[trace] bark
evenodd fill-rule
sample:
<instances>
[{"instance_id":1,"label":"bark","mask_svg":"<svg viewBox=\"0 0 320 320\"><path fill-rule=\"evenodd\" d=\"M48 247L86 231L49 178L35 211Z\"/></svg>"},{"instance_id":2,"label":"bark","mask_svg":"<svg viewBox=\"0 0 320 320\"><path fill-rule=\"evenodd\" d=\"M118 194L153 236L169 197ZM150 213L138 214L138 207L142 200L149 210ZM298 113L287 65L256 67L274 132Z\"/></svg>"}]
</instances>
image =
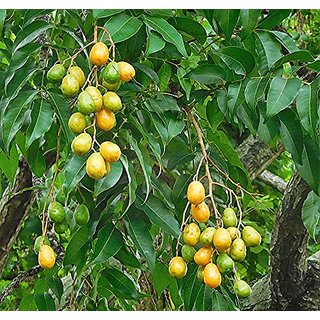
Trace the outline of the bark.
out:
<instances>
[{"instance_id":1,"label":"bark","mask_svg":"<svg viewBox=\"0 0 320 320\"><path fill-rule=\"evenodd\" d=\"M258 179L271 186L279 191L279 192L284 193L286 189L287 185L287 183L280 177L272 173L267 170L264 170L258 177Z\"/></svg>"}]
</instances>

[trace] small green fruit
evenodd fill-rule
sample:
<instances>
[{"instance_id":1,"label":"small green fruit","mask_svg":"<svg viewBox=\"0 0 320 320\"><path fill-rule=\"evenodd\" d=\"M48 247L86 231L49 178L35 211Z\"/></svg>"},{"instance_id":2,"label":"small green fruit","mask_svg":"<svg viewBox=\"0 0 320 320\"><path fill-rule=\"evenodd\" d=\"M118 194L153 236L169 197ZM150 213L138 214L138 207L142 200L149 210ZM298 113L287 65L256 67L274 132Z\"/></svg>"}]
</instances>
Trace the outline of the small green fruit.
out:
<instances>
[{"instance_id":1,"label":"small green fruit","mask_svg":"<svg viewBox=\"0 0 320 320\"><path fill-rule=\"evenodd\" d=\"M205 267L199 266L197 272L197 277L199 281L204 282L204 268Z\"/></svg>"},{"instance_id":2,"label":"small green fruit","mask_svg":"<svg viewBox=\"0 0 320 320\"><path fill-rule=\"evenodd\" d=\"M237 296L241 298L245 298L249 297L252 291L249 285L243 280L237 280L234 285L234 289Z\"/></svg>"},{"instance_id":3,"label":"small green fruit","mask_svg":"<svg viewBox=\"0 0 320 320\"><path fill-rule=\"evenodd\" d=\"M249 226L245 226L242 232L242 236L245 243L247 247L254 247L260 245L261 241L261 236L258 231L256 231L253 227Z\"/></svg>"},{"instance_id":4,"label":"small green fruit","mask_svg":"<svg viewBox=\"0 0 320 320\"><path fill-rule=\"evenodd\" d=\"M90 219L90 214L88 208L83 204L81 204L76 210L74 214L74 218L76 223L81 226L86 225Z\"/></svg>"},{"instance_id":5,"label":"small green fruit","mask_svg":"<svg viewBox=\"0 0 320 320\"><path fill-rule=\"evenodd\" d=\"M213 237L215 233L216 229L213 227L208 227L202 232L200 236L200 240L199 240L202 245L208 247L213 246Z\"/></svg>"},{"instance_id":6,"label":"small green fruit","mask_svg":"<svg viewBox=\"0 0 320 320\"><path fill-rule=\"evenodd\" d=\"M92 97L88 92L84 91L83 91L79 94L78 99L78 111L83 114L86 115L88 115L94 112L95 112L96 108L95 103Z\"/></svg>"},{"instance_id":7,"label":"small green fruit","mask_svg":"<svg viewBox=\"0 0 320 320\"><path fill-rule=\"evenodd\" d=\"M66 72L65 67L61 64L55 64L55 65L51 67L47 74L47 78L49 82L54 83L61 82L63 78L64 77Z\"/></svg>"},{"instance_id":8,"label":"small green fruit","mask_svg":"<svg viewBox=\"0 0 320 320\"><path fill-rule=\"evenodd\" d=\"M80 89L78 79L71 75L67 75L63 78L61 86L61 90L64 96L70 98L75 97L78 93Z\"/></svg>"},{"instance_id":9,"label":"small green fruit","mask_svg":"<svg viewBox=\"0 0 320 320\"><path fill-rule=\"evenodd\" d=\"M65 233L68 229L68 223L65 221L61 222L63 223L55 223L54 225L54 229L56 233L61 234Z\"/></svg>"},{"instance_id":10,"label":"small green fruit","mask_svg":"<svg viewBox=\"0 0 320 320\"><path fill-rule=\"evenodd\" d=\"M237 224L237 218L235 213L233 209L231 208L226 208L223 213L222 220L223 220L223 224L224 228L233 227L235 227Z\"/></svg>"},{"instance_id":11,"label":"small green fruit","mask_svg":"<svg viewBox=\"0 0 320 320\"><path fill-rule=\"evenodd\" d=\"M237 262L240 262L244 260L246 256L246 247L245 243L242 239L238 238L237 237L232 243L230 250L230 255L233 260Z\"/></svg>"},{"instance_id":12,"label":"small green fruit","mask_svg":"<svg viewBox=\"0 0 320 320\"><path fill-rule=\"evenodd\" d=\"M193 262L194 256L196 252L196 249L192 247L187 245L183 245L183 246L181 250L182 258L188 263Z\"/></svg>"},{"instance_id":13,"label":"small green fruit","mask_svg":"<svg viewBox=\"0 0 320 320\"><path fill-rule=\"evenodd\" d=\"M221 273L223 273L227 272L232 271L234 266L234 262L227 254L223 253L218 256L217 261L216 263Z\"/></svg>"},{"instance_id":14,"label":"small green fruit","mask_svg":"<svg viewBox=\"0 0 320 320\"><path fill-rule=\"evenodd\" d=\"M105 81L110 84L114 84L120 81L120 73L119 68L117 63L113 61L114 62L110 62L102 71L102 76Z\"/></svg>"},{"instance_id":15,"label":"small green fruit","mask_svg":"<svg viewBox=\"0 0 320 320\"><path fill-rule=\"evenodd\" d=\"M66 213L64 208L59 202L55 201L54 201L49 205L48 212L49 218L55 223L61 223L65 220L66 216Z\"/></svg>"}]
</instances>

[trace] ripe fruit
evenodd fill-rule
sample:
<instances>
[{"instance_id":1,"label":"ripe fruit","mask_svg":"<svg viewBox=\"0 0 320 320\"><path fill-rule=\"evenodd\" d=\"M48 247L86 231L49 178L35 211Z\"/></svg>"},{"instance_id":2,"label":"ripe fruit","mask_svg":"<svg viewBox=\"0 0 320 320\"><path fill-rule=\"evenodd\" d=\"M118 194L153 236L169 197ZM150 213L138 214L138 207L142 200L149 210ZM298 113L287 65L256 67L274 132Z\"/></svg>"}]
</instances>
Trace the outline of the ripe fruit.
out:
<instances>
[{"instance_id":1,"label":"ripe fruit","mask_svg":"<svg viewBox=\"0 0 320 320\"><path fill-rule=\"evenodd\" d=\"M54 229L56 233L61 234L62 234L68 230L68 223L65 221L61 222L63 223L55 223L54 225Z\"/></svg>"},{"instance_id":2,"label":"ripe fruit","mask_svg":"<svg viewBox=\"0 0 320 320\"><path fill-rule=\"evenodd\" d=\"M97 42L92 48L89 55L90 60L93 65L101 66L102 65L106 64L107 61L109 57L109 50L107 46L102 42Z\"/></svg>"},{"instance_id":3,"label":"ripe fruit","mask_svg":"<svg viewBox=\"0 0 320 320\"><path fill-rule=\"evenodd\" d=\"M198 244L200 236L200 230L197 224L193 223L191 223L184 228L183 237L184 241L187 245L194 246Z\"/></svg>"},{"instance_id":4,"label":"ripe fruit","mask_svg":"<svg viewBox=\"0 0 320 320\"><path fill-rule=\"evenodd\" d=\"M241 298L246 298L250 295L252 291L249 285L243 280L237 280L234 285L234 289L237 296Z\"/></svg>"},{"instance_id":5,"label":"ripe fruit","mask_svg":"<svg viewBox=\"0 0 320 320\"><path fill-rule=\"evenodd\" d=\"M94 112L96 108L95 103L92 97L88 92L84 91L83 91L79 94L78 99L78 111L83 114L86 115L88 115Z\"/></svg>"},{"instance_id":6,"label":"ripe fruit","mask_svg":"<svg viewBox=\"0 0 320 320\"><path fill-rule=\"evenodd\" d=\"M47 78L49 82L55 83L56 82L61 82L65 74L65 67L61 64L57 64L53 66L52 66L49 70L47 74Z\"/></svg>"},{"instance_id":7,"label":"ripe fruit","mask_svg":"<svg viewBox=\"0 0 320 320\"><path fill-rule=\"evenodd\" d=\"M223 213L222 219L223 221L223 226L226 228L231 227L235 227L237 224L237 218L235 213L233 209L231 208L226 208Z\"/></svg>"},{"instance_id":8,"label":"ripe fruit","mask_svg":"<svg viewBox=\"0 0 320 320\"><path fill-rule=\"evenodd\" d=\"M102 76L104 81L110 84L114 84L119 82L120 78L120 73L118 65L116 62L112 61L102 70Z\"/></svg>"},{"instance_id":9,"label":"ripe fruit","mask_svg":"<svg viewBox=\"0 0 320 320\"><path fill-rule=\"evenodd\" d=\"M41 243L43 236L38 236L40 237L37 237L34 243L34 251L37 255L38 254L40 249ZM43 244L50 245L49 239L46 237L45 236Z\"/></svg>"},{"instance_id":10,"label":"ripe fruit","mask_svg":"<svg viewBox=\"0 0 320 320\"><path fill-rule=\"evenodd\" d=\"M73 152L78 155L85 155L90 149L92 145L92 137L87 133L82 133L73 139L71 146Z\"/></svg>"},{"instance_id":11,"label":"ripe fruit","mask_svg":"<svg viewBox=\"0 0 320 320\"><path fill-rule=\"evenodd\" d=\"M69 127L73 132L78 134L83 132L87 125L86 121L86 117L81 113L79 112L75 112L77 113L72 114L70 118L69 117L68 125Z\"/></svg>"},{"instance_id":12,"label":"ripe fruit","mask_svg":"<svg viewBox=\"0 0 320 320\"><path fill-rule=\"evenodd\" d=\"M240 233L239 229L235 227L228 227L227 229L230 234L232 241L236 239L237 238L239 238L241 234Z\"/></svg>"},{"instance_id":13,"label":"ripe fruit","mask_svg":"<svg viewBox=\"0 0 320 320\"><path fill-rule=\"evenodd\" d=\"M121 85L121 81L119 81L113 84L108 83L104 80L102 80L102 85L110 91L116 92L120 87Z\"/></svg>"},{"instance_id":14,"label":"ripe fruit","mask_svg":"<svg viewBox=\"0 0 320 320\"><path fill-rule=\"evenodd\" d=\"M103 104L105 108L111 111L116 112L121 110L122 108L122 103L120 98L115 92L109 91L103 95Z\"/></svg>"},{"instance_id":15,"label":"ripe fruit","mask_svg":"<svg viewBox=\"0 0 320 320\"><path fill-rule=\"evenodd\" d=\"M227 254L223 253L219 255L217 259L217 265L219 269L220 272L223 273L227 272L232 271L234 266L234 262Z\"/></svg>"},{"instance_id":16,"label":"ripe fruit","mask_svg":"<svg viewBox=\"0 0 320 320\"><path fill-rule=\"evenodd\" d=\"M100 91L95 87L91 86L88 86L85 90L92 98L94 102L95 107L94 112L95 112L99 111L102 107L103 103L102 95Z\"/></svg>"},{"instance_id":17,"label":"ripe fruit","mask_svg":"<svg viewBox=\"0 0 320 320\"><path fill-rule=\"evenodd\" d=\"M199 205L200 203L204 201L205 195L205 191L204 187L201 182L197 181L194 181L190 183L187 190L187 197L190 203L195 205Z\"/></svg>"},{"instance_id":18,"label":"ripe fruit","mask_svg":"<svg viewBox=\"0 0 320 320\"><path fill-rule=\"evenodd\" d=\"M213 248L211 247L203 247L199 249L194 256L194 260L198 266L206 266L209 262L210 264L213 253Z\"/></svg>"},{"instance_id":19,"label":"ripe fruit","mask_svg":"<svg viewBox=\"0 0 320 320\"><path fill-rule=\"evenodd\" d=\"M120 80L127 82L133 79L135 75L135 70L133 67L133 66L126 62L122 61L120 62L118 62L118 66L120 73Z\"/></svg>"},{"instance_id":20,"label":"ripe fruit","mask_svg":"<svg viewBox=\"0 0 320 320\"><path fill-rule=\"evenodd\" d=\"M109 110L103 109L101 109L96 115L96 121L97 125L100 129L105 131L109 131L114 127L115 123L115 117L113 112Z\"/></svg>"},{"instance_id":21,"label":"ripe fruit","mask_svg":"<svg viewBox=\"0 0 320 320\"><path fill-rule=\"evenodd\" d=\"M86 78L83 71L80 67L76 66L75 66L68 68L68 73L76 78L79 83L79 85L81 88L84 84L86 80Z\"/></svg>"},{"instance_id":22,"label":"ripe fruit","mask_svg":"<svg viewBox=\"0 0 320 320\"><path fill-rule=\"evenodd\" d=\"M78 93L80 89L78 79L71 75L67 75L63 78L61 86L61 90L64 96L71 98L71 97L75 97Z\"/></svg>"},{"instance_id":23,"label":"ripe fruit","mask_svg":"<svg viewBox=\"0 0 320 320\"><path fill-rule=\"evenodd\" d=\"M210 211L206 203L204 202L202 202L198 205L191 204L191 213L193 218L199 223L204 223L208 221L210 217Z\"/></svg>"},{"instance_id":24,"label":"ripe fruit","mask_svg":"<svg viewBox=\"0 0 320 320\"><path fill-rule=\"evenodd\" d=\"M64 221L66 217L66 213L63 207L59 202L55 201L54 201L52 202L51 202L48 208L48 214L50 219L55 223L60 223Z\"/></svg>"},{"instance_id":25,"label":"ripe fruit","mask_svg":"<svg viewBox=\"0 0 320 320\"><path fill-rule=\"evenodd\" d=\"M204 280L204 267L200 266L199 265L197 272L197 277L199 281L203 282Z\"/></svg>"},{"instance_id":26,"label":"ripe fruit","mask_svg":"<svg viewBox=\"0 0 320 320\"><path fill-rule=\"evenodd\" d=\"M201 233L200 238L200 243L204 246L209 246L207 247L213 246L213 237L216 230L214 227L208 227Z\"/></svg>"},{"instance_id":27,"label":"ripe fruit","mask_svg":"<svg viewBox=\"0 0 320 320\"><path fill-rule=\"evenodd\" d=\"M177 256L173 258L172 258L169 264L169 272L171 276L179 279L183 278L186 275L187 271L187 265L185 261L184 261L182 257Z\"/></svg>"},{"instance_id":28,"label":"ripe fruit","mask_svg":"<svg viewBox=\"0 0 320 320\"><path fill-rule=\"evenodd\" d=\"M245 244L243 240L239 238L236 238L232 243L230 250L230 255L233 260L237 262L240 262L244 260L246 255L246 248Z\"/></svg>"},{"instance_id":29,"label":"ripe fruit","mask_svg":"<svg viewBox=\"0 0 320 320\"><path fill-rule=\"evenodd\" d=\"M181 250L182 258L188 263L192 262L194 260L194 256L196 252L195 248L192 247L187 245L183 245Z\"/></svg>"},{"instance_id":30,"label":"ripe fruit","mask_svg":"<svg viewBox=\"0 0 320 320\"><path fill-rule=\"evenodd\" d=\"M38 257L38 262L40 266L44 269L50 269L54 266L55 262L55 254L52 248L48 245L42 245L39 252Z\"/></svg>"},{"instance_id":31,"label":"ripe fruit","mask_svg":"<svg viewBox=\"0 0 320 320\"><path fill-rule=\"evenodd\" d=\"M88 208L83 204L81 204L76 210L74 214L74 218L76 223L81 226L82 226L87 224L90 218L90 214Z\"/></svg>"},{"instance_id":32,"label":"ripe fruit","mask_svg":"<svg viewBox=\"0 0 320 320\"><path fill-rule=\"evenodd\" d=\"M249 226L246 226L242 231L242 236L245 243L247 247L254 247L260 245L261 241L261 236L258 231L256 231L253 227Z\"/></svg>"},{"instance_id":33,"label":"ripe fruit","mask_svg":"<svg viewBox=\"0 0 320 320\"><path fill-rule=\"evenodd\" d=\"M213 239L213 243L216 249L220 252L224 252L228 249L230 248L232 242L230 234L225 228L218 228L214 234Z\"/></svg>"},{"instance_id":34,"label":"ripe fruit","mask_svg":"<svg viewBox=\"0 0 320 320\"><path fill-rule=\"evenodd\" d=\"M121 151L118 145L109 141L104 141L100 146L100 152L103 157L105 160L105 161L110 163L115 162L119 160L121 155Z\"/></svg>"},{"instance_id":35,"label":"ripe fruit","mask_svg":"<svg viewBox=\"0 0 320 320\"><path fill-rule=\"evenodd\" d=\"M217 266L213 263L208 263L210 264L207 264L204 270L204 281L207 286L211 288L217 288L221 283L221 275L219 270Z\"/></svg>"},{"instance_id":36,"label":"ripe fruit","mask_svg":"<svg viewBox=\"0 0 320 320\"><path fill-rule=\"evenodd\" d=\"M106 165L105 161L102 156L99 152L96 152L89 156L87 160L86 165L86 171L89 177L96 180L100 179L106 175L107 171Z\"/></svg>"}]
</instances>

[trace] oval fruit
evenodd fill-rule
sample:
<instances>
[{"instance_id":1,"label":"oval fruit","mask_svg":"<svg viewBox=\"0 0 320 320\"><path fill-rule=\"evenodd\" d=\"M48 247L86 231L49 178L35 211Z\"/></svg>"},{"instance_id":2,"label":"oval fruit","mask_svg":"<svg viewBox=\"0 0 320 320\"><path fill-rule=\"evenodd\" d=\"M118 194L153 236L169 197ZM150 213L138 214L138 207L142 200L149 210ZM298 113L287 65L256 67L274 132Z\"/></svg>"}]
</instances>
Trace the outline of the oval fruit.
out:
<instances>
[{"instance_id":1,"label":"oval fruit","mask_svg":"<svg viewBox=\"0 0 320 320\"><path fill-rule=\"evenodd\" d=\"M40 266L44 269L50 269L54 266L55 262L55 254L52 248L48 245L42 245L39 252L38 257L38 261Z\"/></svg>"},{"instance_id":2,"label":"oval fruit","mask_svg":"<svg viewBox=\"0 0 320 320\"><path fill-rule=\"evenodd\" d=\"M127 82L133 79L135 75L135 70L133 66L126 62L122 61L120 61L119 63L118 61L118 66L120 73L120 80Z\"/></svg>"},{"instance_id":3,"label":"oval fruit","mask_svg":"<svg viewBox=\"0 0 320 320\"><path fill-rule=\"evenodd\" d=\"M104 141L100 146L100 152L106 162L112 163L117 161L119 160L121 155L121 151L118 145L109 141Z\"/></svg>"},{"instance_id":4,"label":"oval fruit","mask_svg":"<svg viewBox=\"0 0 320 320\"><path fill-rule=\"evenodd\" d=\"M92 98L94 102L95 108L94 112L95 112L99 111L102 107L103 103L103 100L101 92L95 87L91 86L88 86L85 90Z\"/></svg>"},{"instance_id":5,"label":"oval fruit","mask_svg":"<svg viewBox=\"0 0 320 320\"><path fill-rule=\"evenodd\" d=\"M41 246L41 241L42 243L43 236L38 236L35 241L34 244L34 251L37 255L38 254ZM45 237L43 243L43 244L47 245L51 245L50 244L48 237Z\"/></svg>"},{"instance_id":6,"label":"oval fruit","mask_svg":"<svg viewBox=\"0 0 320 320\"><path fill-rule=\"evenodd\" d=\"M211 288L217 288L221 283L221 275L219 270L217 266L213 263L208 263L210 264L207 264L204 270L204 281L207 286Z\"/></svg>"},{"instance_id":7,"label":"oval fruit","mask_svg":"<svg viewBox=\"0 0 320 320\"><path fill-rule=\"evenodd\" d=\"M201 203L197 205L191 204L191 214L194 219L199 223L204 223L208 221L210 217L210 212L209 208L205 202L201 202Z\"/></svg>"},{"instance_id":8,"label":"oval fruit","mask_svg":"<svg viewBox=\"0 0 320 320\"><path fill-rule=\"evenodd\" d=\"M169 272L171 276L179 279L183 278L186 275L187 271L187 265L185 261L184 261L182 257L176 256L171 259L169 265Z\"/></svg>"},{"instance_id":9,"label":"oval fruit","mask_svg":"<svg viewBox=\"0 0 320 320\"><path fill-rule=\"evenodd\" d=\"M230 234L225 228L218 228L215 233L213 237L213 243L216 249L220 252L224 252L230 248L232 242Z\"/></svg>"},{"instance_id":10,"label":"oval fruit","mask_svg":"<svg viewBox=\"0 0 320 320\"><path fill-rule=\"evenodd\" d=\"M249 297L252 291L249 285L243 280L237 280L234 285L234 289L237 296L241 298L245 298Z\"/></svg>"},{"instance_id":11,"label":"oval fruit","mask_svg":"<svg viewBox=\"0 0 320 320\"><path fill-rule=\"evenodd\" d=\"M76 96L78 93L80 89L79 83L77 79L73 76L71 75L67 75L63 78L61 86L61 90L64 96L67 97L71 98Z\"/></svg>"},{"instance_id":12,"label":"oval fruit","mask_svg":"<svg viewBox=\"0 0 320 320\"><path fill-rule=\"evenodd\" d=\"M119 67L117 63L113 61L111 61L102 71L102 76L104 81L110 84L114 84L119 82L120 80L120 72Z\"/></svg>"},{"instance_id":13,"label":"oval fruit","mask_svg":"<svg viewBox=\"0 0 320 320\"><path fill-rule=\"evenodd\" d=\"M234 262L227 254L223 253L219 255L216 262L220 272L223 273L227 272L232 271L234 266Z\"/></svg>"},{"instance_id":14,"label":"oval fruit","mask_svg":"<svg viewBox=\"0 0 320 320\"><path fill-rule=\"evenodd\" d=\"M96 121L97 125L100 129L105 131L109 131L114 127L115 123L115 116L113 112L109 110L103 109L101 109L96 115Z\"/></svg>"},{"instance_id":15,"label":"oval fruit","mask_svg":"<svg viewBox=\"0 0 320 320\"><path fill-rule=\"evenodd\" d=\"M86 78L83 71L80 67L76 66L73 66L68 69L68 73L76 78L78 82L80 87L82 87L84 84L86 80Z\"/></svg>"},{"instance_id":16,"label":"oval fruit","mask_svg":"<svg viewBox=\"0 0 320 320\"><path fill-rule=\"evenodd\" d=\"M83 132L87 125L86 121L86 117L81 113L79 112L75 112L77 113L73 113L69 119L68 124L69 127L73 132L78 134Z\"/></svg>"},{"instance_id":17,"label":"oval fruit","mask_svg":"<svg viewBox=\"0 0 320 320\"><path fill-rule=\"evenodd\" d=\"M237 217L233 209L231 208L226 208L223 213L222 219L223 221L223 226L226 228L231 227L235 227L237 224Z\"/></svg>"},{"instance_id":18,"label":"oval fruit","mask_svg":"<svg viewBox=\"0 0 320 320\"><path fill-rule=\"evenodd\" d=\"M102 65L106 64L107 61L109 57L109 50L107 46L102 42L97 42L92 48L89 55L90 60L93 65L101 66Z\"/></svg>"},{"instance_id":19,"label":"oval fruit","mask_svg":"<svg viewBox=\"0 0 320 320\"><path fill-rule=\"evenodd\" d=\"M205 197L205 191L204 187L201 182L197 181L194 181L190 183L187 190L187 197L190 203L196 205L198 205L204 201Z\"/></svg>"},{"instance_id":20,"label":"oval fruit","mask_svg":"<svg viewBox=\"0 0 320 320\"><path fill-rule=\"evenodd\" d=\"M102 85L110 91L116 92L120 87L121 85L121 81L116 82L118 83L112 84L105 82L107 81L102 80Z\"/></svg>"},{"instance_id":21,"label":"oval fruit","mask_svg":"<svg viewBox=\"0 0 320 320\"><path fill-rule=\"evenodd\" d=\"M86 171L89 177L96 180L100 179L106 175L107 171L106 165L105 161L102 156L99 152L96 152L89 156L87 160L86 165Z\"/></svg>"},{"instance_id":22,"label":"oval fruit","mask_svg":"<svg viewBox=\"0 0 320 320\"><path fill-rule=\"evenodd\" d=\"M74 214L74 218L76 223L81 226L85 225L89 222L90 218L90 214L88 208L83 204L81 204L76 210Z\"/></svg>"},{"instance_id":23,"label":"oval fruit","mask_svg":"<svg viewBox=\"0 0 320 320\"><path fill-rule=\"evenodd\" d=\"M206 266L209 262L210 264L211 260L213 253L213 248L211 247L203 247L199 249L194 256L194 260L197 265L202 266Z\"/></svg>"},{"instance_id":24,"label":"oval fruit","mask_svg":"<svg viewBox=\"0 0 320 320\"><path fill-rule=\"evenodd\" d=\"M237 262L240 262L244 260L246 256L246 247L245 243L242 239L238 238L237 237L232 243L230 250L230 255L233 260Z\"/></svg>"},{"instance_id":25,"label":"oval fruit","mask_svg":"<svg viewBox=\"0 0 320 320\"><path fill-rule=\"evenodd\" d=\"M64 76L65 76L65 71L66 73L65 67L61 64L56 64L50 68L47 74L47 77L48 81L52 83L61 82Z\"/></svg>"},{"instance_id":26,"label":"oval fruit","mask_svg":"<svg viewBox=\"0 0 320 320\"><path fill-rule=\"evenodd\" d=\"M91 116L85 116L86 120L86 125L85 132L91 135L92 137L94 134L94 126L91 124L93 124L93 120Z\"/></svg>"},{"instance_id":27,"label":"oval fruit","mask_svg":"<svg viewBox=\"0 0 320 320\"><path fill-rule=\"evenodd\" d=\"M192 247L187 245L183 245L181 251L182 258L188 263L192 262L194 260L194 256L196 252L195 248Z\"/></svg>"},{"instance_id":28,"label":"oval fruit","mask_svg":"<svg viewBox=\"0 0 320 320\"><path fill-rule=\"evenodd\" d=\"M56 233L61 234L65 233L68 229L69 227L67 222L65 221L61 222L63 223L55 223L54 226L54 230Z\"/></svg>"},{"instance_id":29,"label":"oval fruit","mask_svg":"<svg viewBox=\"0 0 320 320\"><path fill-rule=\"evenodd\" d=\"M52 202L51 202L48 208L48 214L50 219L55 223L60 223L64 221L66 217L66 213L64 208L59 202L55 201L54 201Z\"/></svg>"},{"instance_id":30,"label":"oval fruit","mask_svg":"<svg viewBox=\"0 0 320 320\"><path fill-rule=\"evenodd\" d=\"M242 231L242 236L246 246L250 247L254 247L260 245L261 241L261 236L258 231L256 231L253 227L249 226L246 226Z\"/></svg>"},{"instance_id":31,"label":"oval fruit","mask_svg":"<svg viewBox=\"0 0 320 320\"><path fill-rule=\"evenodd\" d=\"M111 111L116 112L121 110L122 108L122 103L120 98L117 94L117 93L110 91L109 91L103 95L103 104L105 108Z\"/></svg>"},{"instance_id":32,"label":"oval fruit","mask_svg":"<svg viewBox=\"0 0 320 320\"><path fill-rule=\"evenodd\" d=\"M241 236L239 229L235 227L228 227L227 229L230 234L232 241Z\"/></svg>"},{"instance_id":33,"label":"oval fruit","mask_svg":"<svg viewBox=\"0 0 320 320\"><path fill-rule=\"evenodd\" d=\"M78 111L83 114L86 115L88 115L94 112L95 112L96 108L95 103L92 97L88 92L84 91L83 91L79 94L78 99Z\"/></svg>"},{"instance_id":34,"label":"oval fruit","mask_svg":"<svg viewBox=\"0 0 320 320\"><path fill-rule=\"evenodd\" d=\"M199 281L204 282L204 268L205 267L199 266L197 272L197 277Z\"/></svg>"},{"instance_id":35,"label":"oval fruit","mask_svg":"<svg viewBox=\"0 0 320 320\"><path fill-rule=\"evenodd\" d=\"M200 238L200 243L204 246L209 246L207 247L213 246L213 237L216 230L214 227L208 227L201 233Z\"/></svg>"},{"instance_id":36,"label":"oval fruit","mask_svg":"<svg viewBox=\"0 0 320 320\"><path fill-rule=\"evenodd\" d=\"M185 227L183 233L183 238L185 243L190 246L194 246L198 244L200 236L200 230L197 224L193 223L191 223Z\"/></svg>"},{"instance_id":37,"label":"oval fruit","mask_svg":"<svg viewBox=\"0 0 320 320\"><path fill-rule=\"evenodd\" d=\"M82 133L73 139L71 146L73 152L78 155L84 155L91 149L92 143L92 137L87 133Z\"/></svg>"}]
</instances>

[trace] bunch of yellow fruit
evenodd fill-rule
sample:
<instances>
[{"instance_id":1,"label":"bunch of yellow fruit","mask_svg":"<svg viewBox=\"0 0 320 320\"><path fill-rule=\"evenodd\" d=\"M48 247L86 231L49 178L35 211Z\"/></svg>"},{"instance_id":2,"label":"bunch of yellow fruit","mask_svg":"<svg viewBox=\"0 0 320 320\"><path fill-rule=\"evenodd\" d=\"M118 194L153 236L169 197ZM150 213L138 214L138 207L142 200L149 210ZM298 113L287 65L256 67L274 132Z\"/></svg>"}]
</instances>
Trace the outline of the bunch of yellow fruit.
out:
<instances>
[{"instance_id":1,"label":"bunch of yellow fruit","mask_svg":"<svg viewBox=\"0 0 320 320\"><path fill-rule=\"evenodd\" d=\"M191 205L191 216L195 221L185 226L183 233L184 244L181 250L181 256L177 256L171 259L169 266L170 275L179 279L184 277L187 272L187 263L195 262L198 266L197 278L211 288L216 288L221 285L222 277L222 273L235 272L235 262L241 262L246 258L247 247L254 247L260 245L261 241L261 236L252 226L245 226L241 233L237 226L238 220L235 211L231 208L226 208L223 213L222 219L223 227L216 228L205 225L209 220L210 216L210 211L205 201L205 189L201 182L195 180L189 184L187 192L187 197ZM251 293L251 288L245 281L237 279L234 284L234 290L237 295L242 298L248 297ZM199 224L206 226L200 230Z\"/></svg>"}]
</instances>

